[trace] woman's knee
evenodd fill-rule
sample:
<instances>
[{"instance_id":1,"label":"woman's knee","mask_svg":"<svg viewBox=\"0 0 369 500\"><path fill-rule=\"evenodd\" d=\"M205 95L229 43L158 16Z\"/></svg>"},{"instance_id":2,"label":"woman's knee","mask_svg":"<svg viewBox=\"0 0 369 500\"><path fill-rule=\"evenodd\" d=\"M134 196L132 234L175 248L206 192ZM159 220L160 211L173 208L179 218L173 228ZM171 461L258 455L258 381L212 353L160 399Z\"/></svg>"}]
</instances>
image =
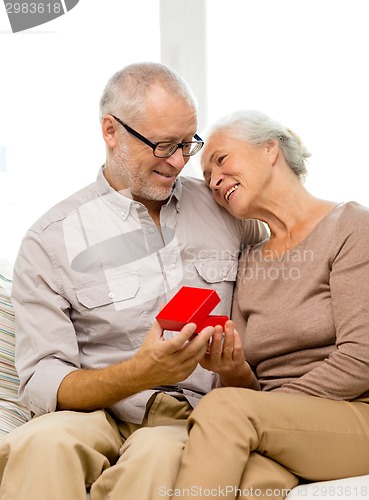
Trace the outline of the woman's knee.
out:
<instances>
[{"instance_id":1,"label":"woman's knee","mask_svg":"<svg viewBox=\"0 0 369 500\"><path fill-rule=\"evenodd\" d=\"M225 387L223 388L218 388L213 390L204 396L194 410L190 418L194 417L196 418L202 415L208 416L209 414L215 417L226 407L230 408L234 406L239 407L240 400L246 400L249 396L250 393L256 393L253 390L233 387Z\"/></svg>"}]
</instances>

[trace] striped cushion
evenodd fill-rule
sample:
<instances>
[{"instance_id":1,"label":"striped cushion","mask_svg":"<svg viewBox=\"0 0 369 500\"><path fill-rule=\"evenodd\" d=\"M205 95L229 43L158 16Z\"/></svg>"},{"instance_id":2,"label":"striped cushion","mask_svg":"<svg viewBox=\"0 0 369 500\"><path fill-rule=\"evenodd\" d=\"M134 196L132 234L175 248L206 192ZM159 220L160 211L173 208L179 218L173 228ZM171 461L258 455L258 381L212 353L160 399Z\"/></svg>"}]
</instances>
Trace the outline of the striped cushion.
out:
<instances>
[{"instance_id":1,"label":"striped cushion","mask_svg":"<svg viewBox=\"0 0 369 500\"><path fill-rule=\"evenodd\" d=\"M6 435L9 431L30 419L29 411L22 405L18 401L18 391L19 381L14 364L14 349L15 345L14 326L14 314L10 299L11 285L11 280L0 274L0 437Z\"/></svg>"}]
</instances>

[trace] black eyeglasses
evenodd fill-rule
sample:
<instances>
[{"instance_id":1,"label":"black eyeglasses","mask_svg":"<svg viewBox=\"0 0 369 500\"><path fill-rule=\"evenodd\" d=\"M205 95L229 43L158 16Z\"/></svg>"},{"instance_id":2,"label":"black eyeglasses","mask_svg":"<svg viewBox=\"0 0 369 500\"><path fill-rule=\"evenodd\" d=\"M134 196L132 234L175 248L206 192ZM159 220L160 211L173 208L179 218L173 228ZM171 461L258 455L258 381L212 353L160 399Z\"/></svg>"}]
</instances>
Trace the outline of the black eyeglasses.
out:
<instances>
[{"instance_id":1,"label":"black eyeglasses","mask_svg":"<svg viewBox=\"0 0 369 500\"><path fill-rule=\"evenodd\" d=\"M136 131L120 120L120 119L113 115L110 115L117 121L132 135L153 149L153 155L159 158L164 158L172 156L176 152L178 148L182 148L182 156L192 156L196 154L203 147L204 143L200 137L196 133L194 136L195 141L186 142L180 143L176 143L168 141L165 141L157 143L153 143Z\"/></svg>"}]
</instances>

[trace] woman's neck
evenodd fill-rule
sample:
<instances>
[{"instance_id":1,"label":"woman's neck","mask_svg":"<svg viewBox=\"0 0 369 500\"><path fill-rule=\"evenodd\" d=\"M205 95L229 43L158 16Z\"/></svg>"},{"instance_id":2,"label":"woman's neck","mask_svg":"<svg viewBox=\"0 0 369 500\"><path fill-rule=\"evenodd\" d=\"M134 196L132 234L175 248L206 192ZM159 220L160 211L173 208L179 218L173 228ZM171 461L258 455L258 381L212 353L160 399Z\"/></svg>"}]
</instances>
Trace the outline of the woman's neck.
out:
<instances>
[{"instance_id":1,"label":"woman's neck","mask_svg":"<svg viewBox=\"0 0 369 500\"><path fill-rule=\"evenodd\" d=\"M314 197L301 186L301 189L291 192L283 197L277 198L273 201L270 201L269 209L264 210L264 216L262 220L267 223L270 229L270 238L264 249L273 250L277 254L283 253L293 248L306 238L316 226L338 203L320 199Z\"/></svg>"}]
</instances>

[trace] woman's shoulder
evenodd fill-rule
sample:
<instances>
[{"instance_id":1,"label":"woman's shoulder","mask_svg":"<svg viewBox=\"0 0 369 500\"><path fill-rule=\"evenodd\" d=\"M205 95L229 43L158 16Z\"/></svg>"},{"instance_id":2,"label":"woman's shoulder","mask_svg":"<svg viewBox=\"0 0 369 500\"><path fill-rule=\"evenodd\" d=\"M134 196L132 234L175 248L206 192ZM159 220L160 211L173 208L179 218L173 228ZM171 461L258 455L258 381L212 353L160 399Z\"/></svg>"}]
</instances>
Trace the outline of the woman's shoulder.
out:
<instances>
[{"instance_id":1,"label":"woman's shoulder","mask_svg":"<svg viewBox=\"0 0 369 500\"><path fill-rule=\"evenodd\" d=\"M339 219L341 227L350 227L353 229L358 228L369 225L369 207L363 205L355 201L348 201L350 202L342 203L339 207Z\"/></svg>"},{"instance_id":2,"label":"woman's shoulder","mask_svg":"<svg viewBox=\"0 0 369 500\"><path fill-rule=\"evenodd\" d=\"M353 244L358 243L369 244L369 208L355 201L350 201L336 204L333 208L319 223L303 241L301 244L310 249L314 249L318 248L322 251L335 254L344 246L349 242Z\"/></svg>"},{"instance_id":3,"label":"woman's shoulder","mask_svg":"<svg viewBox=\"0 0 369 500\"><path fill-rule=\"evenodd\" d=\"M338 211L337 223L332 225L331 243L338 253L342 252L345 247L346 250L350 249L350 254L357 255L358 254L367 253L367 249L369 245L369 208L355 201L352 201L341 204L338 208L337 213Z\"/></svg>"}]
</instances>

